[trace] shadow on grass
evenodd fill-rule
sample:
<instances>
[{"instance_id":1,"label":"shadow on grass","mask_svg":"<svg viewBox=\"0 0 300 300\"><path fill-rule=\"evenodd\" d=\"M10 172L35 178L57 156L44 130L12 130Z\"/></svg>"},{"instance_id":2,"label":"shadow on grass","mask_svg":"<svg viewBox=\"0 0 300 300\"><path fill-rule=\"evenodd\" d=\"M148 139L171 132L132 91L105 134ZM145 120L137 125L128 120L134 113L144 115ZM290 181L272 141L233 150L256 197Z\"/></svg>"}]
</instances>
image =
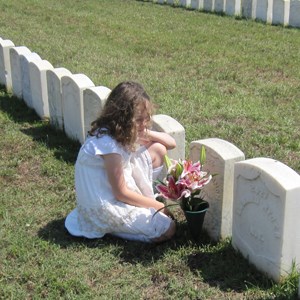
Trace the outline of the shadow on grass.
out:
<instances>
[{"instance_id":1,"label":"shadow on grass","mask_svg":"<svg viewBox=\"0 0 300 300\"><path fill-rule=\"evenodd\" d=\"M27 107L27 106L24 101L17 98L13 96L8 95L5 90L4 86L0 86L0 105L1 110L7 113L8 115L14 122L19 123L28 123L26 122L32 123L37 121L40 120L36 113L31 108ZM4 92L2 96L1 92Z\"/></svg>"},{"instance_id":2,"label":"shadow on grass","mask_svg":"<svg viewBox=\"0 0 300 300\"><path fill-rule=\"evenodd\" d=\"M28 107L23 100L19 100L18 98L4 94L4 96L0 96L0 109L5 112L13 121L21 125L20 131L27 135L32 137L33 141L36 141L45 145L50 149L54 151L54 154L57 159L63 160L69 163L75 163L78 152L80 147L80 143L72 140L67 137L64 132L56 129L51 126L48 120L41 120L34 110ZM5 90L0 88L0 92Z\"/></svg>"},{"instance_id":3,"label":"shadow on grass","mask_svg":"<svg viewBox=\"0 0 300 300\"><path fill-rule=\"evenodd\" d=\"M204 281L208 283L211 286L217 287L224 291L232 290L241 293L249 289L249 287L255 287L264 290L271 288L274 283L261 273L237 252L233 248L229 242L219 250L212 253L210 252L199 252L188 256L188 265L191 271L196 274L200 274Z\"/></svg>"},{"instance_id":4,"label":"shadow on grass","mask_svg":"<svg viewBox=\"0 0 300 300\"><path fill-rule=\"evenodd\" d=\"M76 237L72 237L67 231L64 226L64 218L49 223L38 232L38 236L43 239L55 244L62 248L73 248L84 247L97 249L113 246L120 260L133 265L140 264L144 266L150 266L164 257L168 253L184 249L188 252L194 252L186 256L187 265L191 271L196 276L201 276L204 282L210 286L217 287L224 292L233 291L238 293L242 293L253 287L263 290L270 289L274 283L259 272L252 266L238 253L233 249L229 241L223 243L221 247L211 242L207 234L203 231L200 241L197 243L192 240L190 236L185 222L177 224L177 231L176 235L172 240L159 244L151 244L124 240L108 235L101 239L89 239ZM213 246L221 248L218 250L205 250Z\"/></svg>"},{"instance_id":5,"label":"shadow on grass","mask_svg":"<svg viewBox=\"0 0 300 300\"><path fill-rule=\"evenodd\" d=\"M67 231L64 225L65 219L61 218L50 222L38 231L38 235L41 239L46 240L52 243L60 246L60 248L75 248L82 246L89 248L102 248L111 245L116 246L120 251L119 255L120 259L126 263L148 265L159 259L164 255L166 251L173 250L186 246L189 239L189 235L185 224L178 224L176 236L172 240L159 244L138 242L134 241L129 241L118 238L111 235L107 235L102 238L96 239L90 239L79 237L72 237ZM209 243L209 239L207 235L205 235L201 242L207 244Z\"/></svg>"}]
</instances>

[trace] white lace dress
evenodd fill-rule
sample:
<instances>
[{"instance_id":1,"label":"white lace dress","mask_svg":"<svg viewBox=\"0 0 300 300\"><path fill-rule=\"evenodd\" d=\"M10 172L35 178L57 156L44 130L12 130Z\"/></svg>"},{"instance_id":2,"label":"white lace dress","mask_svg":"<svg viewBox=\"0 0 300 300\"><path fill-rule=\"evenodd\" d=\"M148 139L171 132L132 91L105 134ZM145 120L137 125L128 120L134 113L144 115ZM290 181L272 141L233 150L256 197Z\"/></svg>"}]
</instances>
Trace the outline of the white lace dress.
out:
<instances>
[{"instance_id":1,"label":"white lace dress","mask_svg":"<svg viewBox=\"0 0 300 300\"><path fill-rule=\"evenodd\" d=\"M82 146L79 152L75 166L75 182L77 206L67 217L65 221L65 226L71 235L89 238L100 238L109 233L130 240L138 240L146 242L151 242L151 240L160 236L169 228L171 220L170 218L161 213L153 214L157 211L153 208L141 208L129 205L115 199L104 166L104 161L101 155L112 153L116 153L122 156L125 180L128 188L146 196L154 198L152 187L152 182L153 172L151 159L146 147L141 147L135 152L131 154L125 151L124 148L108 135L104 135L98 138L96 137L90 137Z\"/></svg>"}]
</instances>

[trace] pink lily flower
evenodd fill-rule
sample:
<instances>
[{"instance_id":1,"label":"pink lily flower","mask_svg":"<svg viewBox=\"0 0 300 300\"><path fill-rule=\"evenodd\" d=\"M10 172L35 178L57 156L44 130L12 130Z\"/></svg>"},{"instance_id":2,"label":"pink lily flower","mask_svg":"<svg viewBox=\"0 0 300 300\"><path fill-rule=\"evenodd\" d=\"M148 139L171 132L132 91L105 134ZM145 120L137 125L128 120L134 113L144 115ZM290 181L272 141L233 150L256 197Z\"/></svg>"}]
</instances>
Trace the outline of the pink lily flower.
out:
<instances>
[{"instance_id":1,"label":"pink lily flower","mask_svg":"<svg viewBox=\"0 0 300 300\"><path fill-rule=\"evenodd\" d=\"M188 174L196 174L196 176L199 176L199 174L201 171L201 166L200 162L192 163L193 162L189 160L185 160L183 164L183 172L181 174L182 179L184 177Z\"/></svg>"},{"instance_id":2,"label":"pink lily flower","mask_svg":"<svg viewBox=\"0 0 300 300\"><path fill-rule=\"evenodd\" d=\"M188 209L187 208L191 209L198 207L199 201L202 201L200 194L201 189L212 180L212 176L206 172L202 171L202 162L205 161L205 152L201 151L201 163L200 161L194 163L190 160L181 160L177 161L171 159L166 156L165 158L165 162L168 169L168 173L165 182L160 182L162 183L156 185L157 190L164 198L172 200L178 202L182 208Z\"/></svg>"}]
</instances>

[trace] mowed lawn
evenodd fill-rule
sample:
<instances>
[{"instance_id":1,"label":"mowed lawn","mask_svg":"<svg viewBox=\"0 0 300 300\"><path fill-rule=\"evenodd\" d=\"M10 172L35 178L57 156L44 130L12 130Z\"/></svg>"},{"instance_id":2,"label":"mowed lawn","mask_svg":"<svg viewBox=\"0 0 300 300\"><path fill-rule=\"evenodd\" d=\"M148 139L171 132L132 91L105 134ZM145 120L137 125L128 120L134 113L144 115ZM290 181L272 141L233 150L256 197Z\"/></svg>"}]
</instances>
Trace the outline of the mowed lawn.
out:
<instances>
[{"instance_id":1,"label":"mowed lawn","mask_svg":"<svg viewBox=\"0 0 300 300\"><path fill-rule=\"evenodd\" d=\"M96 84L112 88L121 81L130 79L141 82L158 107L157 113L170 115L183 125L186 131L186 155L191 141L205 138L216 137L229 141L242 150L247 158L260 157L271 157L284 163L300 173L300 29L268 25L248 20L211 14L143 1L123 0L67 0L63 1L45 0L0 0L0 38L12 40L16 46L26 46L56 67L65 67L75 74L84 73ZM74 165L80 145L66 138L64 134L51 128L47 120L41 120L20 101L1 88L0 96L0 299L264 299L296 299L298 284L296 266L282 283L277 284L260 273L231 248L230 239L215 244L204 234L200 243L195 243L190 238L183 215L178 209L174 211L178 221L178 230L174 239L161 245L152 245L125 241L110 237L99 240L76 239L68 235L64 228L64 218L75 205L74 182Z\"/></svg>"}]
</instances>

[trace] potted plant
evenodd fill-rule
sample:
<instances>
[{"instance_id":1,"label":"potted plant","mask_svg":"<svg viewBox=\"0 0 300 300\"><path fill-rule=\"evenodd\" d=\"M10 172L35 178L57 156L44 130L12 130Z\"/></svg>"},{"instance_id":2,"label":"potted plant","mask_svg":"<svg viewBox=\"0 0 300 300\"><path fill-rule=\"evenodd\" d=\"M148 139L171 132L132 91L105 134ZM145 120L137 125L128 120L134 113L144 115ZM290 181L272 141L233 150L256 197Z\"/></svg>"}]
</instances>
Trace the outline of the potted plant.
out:
<instances>
[{"instance_id":1,"label":"potted plant","mask_svg":"<svg viewBox=\"0 0 300 300\"><path fill-rule=\"evenodd\" d=\"M177 161L171 159L167 156L165 156L165 163L168 169L166 178L162 181L159 181L156 188L160 196L175 203L166 205L165 207L176 205L180 206L184 213L191 233L194 239L198 239L201 232L205 214L210 205L201 196L201 191L205 185L209 183L213 176L208 173L203 171L203 166L206 159L206 154L205 147L202 145L200 157L200 160L194 163L190 160L181 160Z\"/></svg>"}]
</instances>

